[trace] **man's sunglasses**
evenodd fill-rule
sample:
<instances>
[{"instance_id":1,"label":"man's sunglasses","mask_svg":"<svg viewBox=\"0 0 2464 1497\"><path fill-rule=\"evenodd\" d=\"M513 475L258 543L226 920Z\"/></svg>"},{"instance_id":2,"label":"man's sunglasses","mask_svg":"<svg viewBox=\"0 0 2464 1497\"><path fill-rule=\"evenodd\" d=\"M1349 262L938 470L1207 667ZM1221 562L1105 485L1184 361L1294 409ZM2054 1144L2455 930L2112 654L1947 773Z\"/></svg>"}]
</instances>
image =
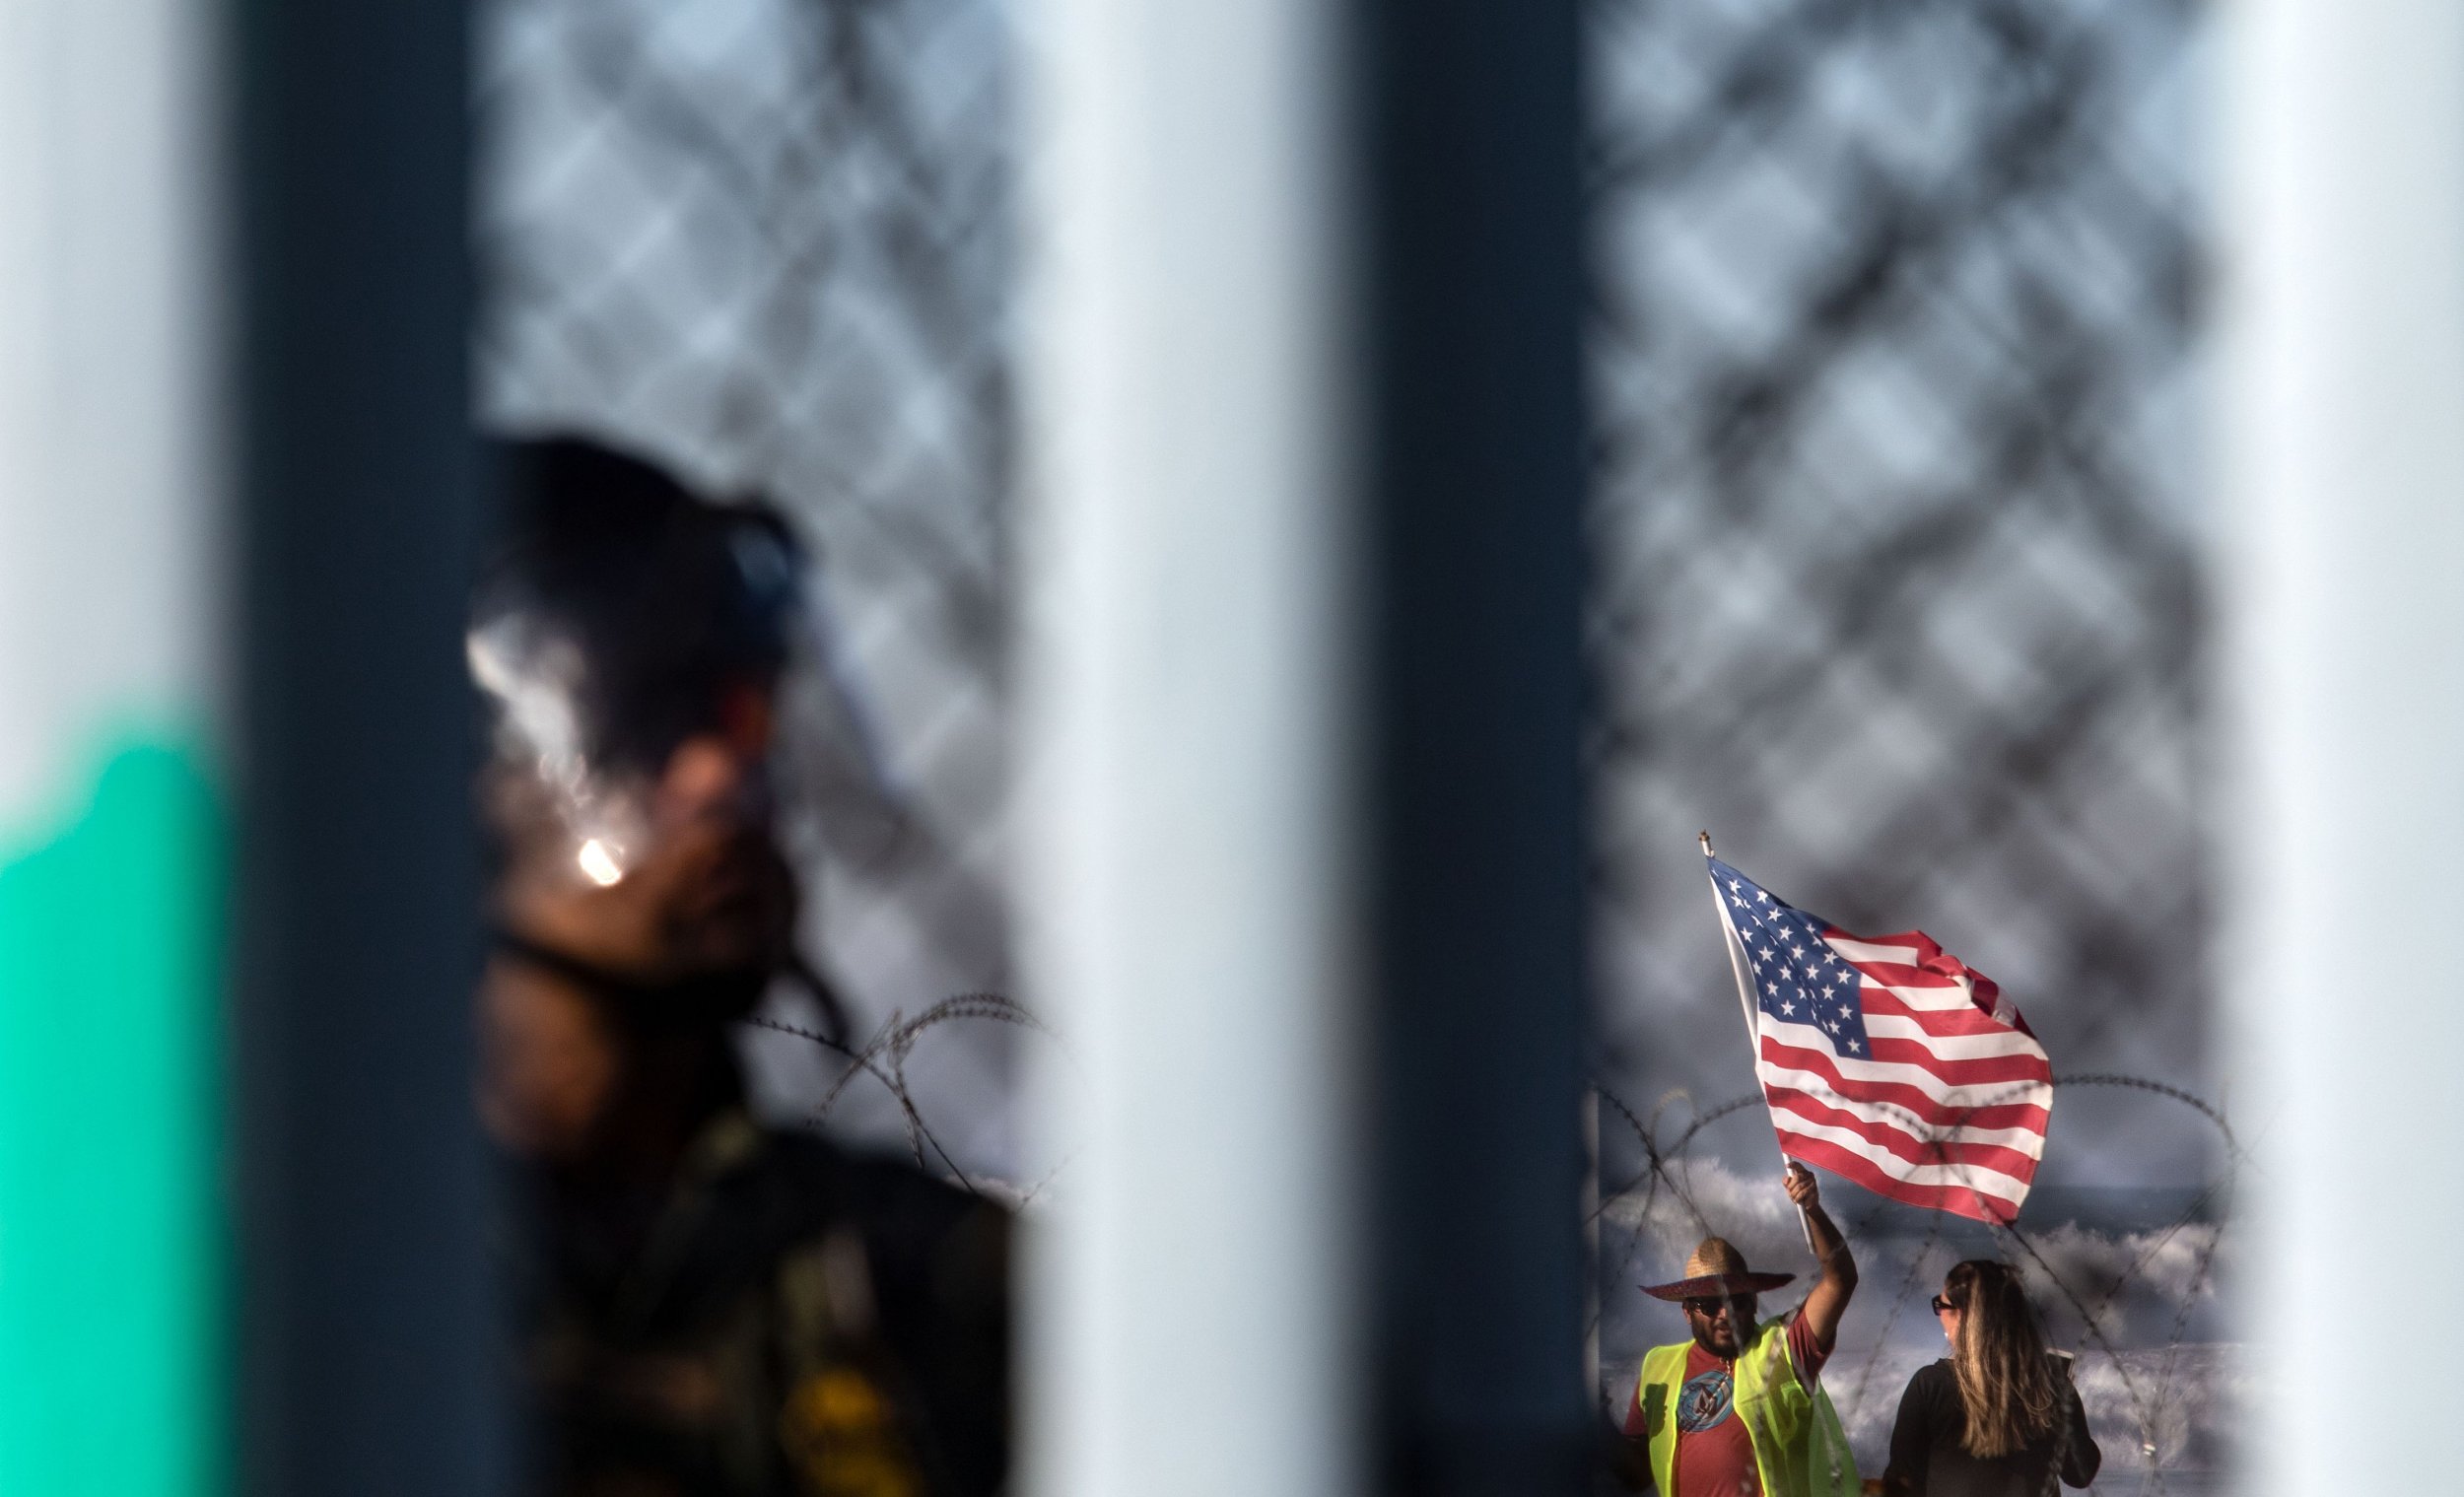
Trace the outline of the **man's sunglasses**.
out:
<instances>
[{"instance_id":1,"label":"man's sunglasses","mask_svg":"<svg viewBox=\"0 0 2464 1497\"><path fill-rule=\"evenodd\" d=\"M1934 1295L1931 1300L1932 1312L1939 1316L1948 1311L1959 1310L1963 1311L1963 1306L1947 1299L1940 1295Z\"/></svg>"},{"instance_id":2,"label":"man's sunglasses","mask_svg":"<svg viewBox=\"0 0 2464 1497\"><path fill-rule=\"evenodd\" d=\"M1689 1298L1682 1301L1681 1306L1688 1314L1697 1314L1708 1318L1716 1315L1725 1306L1735 1303L1750 1304L1754 1297L1749 1295L1742 1295L1731 1298Z\"/></svg>"}]
</instances>

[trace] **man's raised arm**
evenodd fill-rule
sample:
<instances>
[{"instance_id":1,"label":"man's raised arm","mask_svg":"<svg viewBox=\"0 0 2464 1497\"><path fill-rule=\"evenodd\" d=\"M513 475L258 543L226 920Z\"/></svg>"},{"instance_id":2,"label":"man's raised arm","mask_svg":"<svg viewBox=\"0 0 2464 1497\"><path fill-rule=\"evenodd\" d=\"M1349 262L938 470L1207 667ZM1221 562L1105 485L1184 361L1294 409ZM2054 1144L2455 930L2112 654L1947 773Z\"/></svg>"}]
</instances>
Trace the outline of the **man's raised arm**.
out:
<instances>
[{"instance_id":1,"label":"man's raised arm","mask_svg":"<svg viewBox=\"0 0 2464 1497\"><path fill-rule=\"evenodd\" d=\"M1819 1259L1820 1273L1802 1310L1818 1348L1825 1356L1834 1348L1838 1327L1857 1284L1857 1268L1843 1237L1820 1204L1815 1177L1804 1165L1791 1162L1784 1181L1788 1195L1803 1211L1814 1250Z\"/></svg>"}]
</instances>

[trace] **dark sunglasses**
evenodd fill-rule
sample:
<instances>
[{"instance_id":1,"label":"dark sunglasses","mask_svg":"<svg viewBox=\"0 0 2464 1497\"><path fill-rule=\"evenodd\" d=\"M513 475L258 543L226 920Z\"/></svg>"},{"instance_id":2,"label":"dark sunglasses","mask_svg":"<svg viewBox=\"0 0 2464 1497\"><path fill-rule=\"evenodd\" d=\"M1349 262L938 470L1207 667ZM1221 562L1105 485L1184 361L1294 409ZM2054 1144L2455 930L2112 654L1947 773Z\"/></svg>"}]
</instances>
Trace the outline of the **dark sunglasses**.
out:
<instances>
[{"instance_id":1,"label":"dark sunglasses","mask_svg":"<svg viewBox=\"0 0 2464 1497\"><path fill-rule=\"evenodd\" d=\"M1698 1314L1708 1318L1716 1315L1724 1307L1734 1303L1751 1304L1754 1297L1750 1295L1742 1295L1732 1298L1688 1298L1681 1302L1682 1307L1688 1314Z\"/></svg>"},{"instance_id":2,"label":"dark sunglasses","mask_svg":"<svg viewBox=\"0 0 2464 1497\"><path fill-rule=\"evenodd\" d=\"M1932 1312L1939 1316L1947 1311L1958 1310L1963 1311L1964 1307L1940 1295L1934 1295L1931 1301Z\"/></svg>"}]
</instances>

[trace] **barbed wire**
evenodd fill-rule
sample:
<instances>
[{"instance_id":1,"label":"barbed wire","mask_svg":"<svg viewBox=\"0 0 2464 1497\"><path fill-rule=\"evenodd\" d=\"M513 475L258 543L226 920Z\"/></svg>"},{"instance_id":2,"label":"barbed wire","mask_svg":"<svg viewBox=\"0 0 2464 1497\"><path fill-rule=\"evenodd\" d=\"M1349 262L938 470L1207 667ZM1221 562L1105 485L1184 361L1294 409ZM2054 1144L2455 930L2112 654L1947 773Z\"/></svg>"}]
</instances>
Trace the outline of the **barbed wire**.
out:
<instances>
[{"instance_id":1,"label":"barbed wire","mask_svg":"<svg viewBox=\"0 0 2464 1497\"><path fill-rule=\"evenodd\" d=\"M971 1176L929 1126L915 1099L905 1069L918 1041L937 1027L965 1019L1005 1024L1058 1040L1052 1028L1024 1005L999 993L972 992L943 998L911 1018L894 1009L870 1040L858 1048L836 1036L759 1014L741 1021L745 1027L808 1042L845 1058L847 1063L806 1115L805 1125L820 1130L852 1084L866 1076L878 1082L904 1118L913 1160L919 1168L928 1169L927 1148L955 1184L975 1194L987 1195L984 1183ZM1058 1165L1023 1194L1018 1204L1038 1193L1060 1169Z\"/></svg>"}]
</instances>

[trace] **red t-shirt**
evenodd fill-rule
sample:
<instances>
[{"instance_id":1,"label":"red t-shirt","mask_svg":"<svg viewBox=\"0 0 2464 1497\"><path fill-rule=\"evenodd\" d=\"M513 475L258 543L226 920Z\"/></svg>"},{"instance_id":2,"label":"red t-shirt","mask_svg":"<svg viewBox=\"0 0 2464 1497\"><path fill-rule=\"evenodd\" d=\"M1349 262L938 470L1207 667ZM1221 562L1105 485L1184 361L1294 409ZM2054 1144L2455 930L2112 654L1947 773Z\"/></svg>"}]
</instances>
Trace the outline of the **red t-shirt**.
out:
<instances>
[{"instance_id":1,"label":"red t-shirt","mask_svg":"<svg viewBox=\"0 0 2464 1497\"><path fill-rule=\"evenodd\" d=\"M1733 1401L1733 1361L1715 1356L1696 1343L1688 1345L1683 1382L1672 1411L1677 1428L1672 1482L1675 1490L1660 1497L1760 1497L1761 1490L1749 1435L1743 1420L1735 1416ZM1787 1327L1788 1348L1802 1383L1813 1388L1825 1358L1801 1311L1792 1315ZM1632 1439L1648 1436L1638 1384L1623 1422L1623 1432Z\"/></svg>"}]
</instances>

